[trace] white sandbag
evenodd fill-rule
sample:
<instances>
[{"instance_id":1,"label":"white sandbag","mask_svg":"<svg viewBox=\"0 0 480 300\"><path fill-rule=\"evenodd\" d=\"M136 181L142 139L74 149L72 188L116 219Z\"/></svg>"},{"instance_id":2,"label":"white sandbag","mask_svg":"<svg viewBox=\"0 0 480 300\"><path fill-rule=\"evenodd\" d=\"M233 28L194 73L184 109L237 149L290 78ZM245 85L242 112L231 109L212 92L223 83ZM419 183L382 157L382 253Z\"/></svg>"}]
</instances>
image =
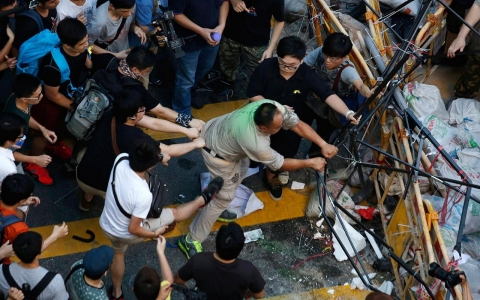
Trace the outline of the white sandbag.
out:
<instances>
[{"instance_id":1,"label":"white sandbag","mask_svg":"<svg viewBox=\"0 0 480 300\"><path fill-rule=\"evenodd\" d=\"M462 148L474 148L479 147L480 139L480 124L478 123L472 123L468 121L467 121L457 125L457 137L460 144Z\"/></svg>"},{"instance_id":2,"label":"white sandbag","mask_svg":"<svg viewBox=\"0 0 480 300\"><path fill-rule=\"evenodd\" d=\"M406 6L401 9L400 12L412 16L417 16L420 6L420 1L416 0L414 0ZM386 4L392 8L394 8L402 4L406 0L380 0L380 2Z\"/></svg>"},{"instance_id":3,"label":"white sandbag","mask_svg":"<svg viewBox=\"0 0 480 300\"><path fill-rule=\"evenodd\" d=\"M445 122L449 122L449 115L446 109L439 90L438 87L433 85L421 84L417 82L409 82L404 88L403 93L409 107L414 112L417 117L431 116L435 116L441 119Z\"/></svg>"},{"instance_id":4,"label":"white sandbag","mask_svg":"<svg viewBox=\"0 0 480 300\"><path fill-rule=\"evenodd\" d=\"M458 98L452 102L449 108L449 124L454 125L466 122L480 124L480 102L474 99Z\"/></svg>"},{"instance_id":5,"label":"white sandbag","mask_svg":"<svg viewBox=\"0 0 480 300\"><path fill-rule=\"evenodd\" d=\"M364 50L358 37L357 32L360 32L365 39L366 31L367 27L357 20L346 14L339 13L335 13L339 21L344 28L348 34L351 40L360 52L363 52ZM344 0L340 3L356 2L357 3L362 1L350 0ZM355 4L346 4L346 7L350 7L347 5L357 5Z\"/></svg>"},{"instance_id":6,"label":"white sandbag","mask_svg":"<svg viewBox=\"0 0 480 300\"><path fill-rule=\"evenodd\" d=\"M357 252L363 250L366 246L366 242L364 237L356 230L344 220L343 223L347 232L344 231L342 226L337 218L336 220L333 229L337 234L345 247L348 253L347 254L344 252L335 236L333 236L333 240L334 254L335 258L339 261L343 261L348 259L347 255L352 257L355 253L347 237L348 234Z\"/></svg>"},{"instance_id":7,"label":"white sandbag","mask_svg":"<svg viewBox=\"0 0 480 300\"><path fill-rule=\"evenodd\" d=\"M321 213L319 205L319 201L322 201L323 205L323 195L319 197L317 188L315 190L311 197L306 209L306 216L310 218L316 218L320 217ZM355 208L355 204L349 195L343 190L337 200L337 202L345 208L353 217L359 221L361 220L361 216L356 212ZM333 219L337 217L336 216L333 206L328 198L325 203L325 212L327 216ZM343 219L352 224L356 223L350 218L346 214L339 210L340 215L344 218ZM323 194L323 189L321 193Z\"/></svg>"},{"instance_id":8,"label":"white sandbag","mask_svg":"<svg viewBox=\"0 0 480 300\"><path fill-rule=\"evenodd\" d=\"M454 127L445 122L441 119L433 115L429 116L431 117L427 117L423 124L432 134L437 141L451 157L455 156L457 151L461 150L460 142L457 138L457 128ZM428 148L436 154L436 149L433 147L428 147L431 145L427 139L425 143Z\"/></svg>"},{"instance_id":9,"label":"white sandbag","mask_svg":"<svg viewBox=\"0 0 480 300\"><path fill-rule=\"evenodd\" d=\"M477 173L480 173L480 149L476 148L466 148L456 153L459 159L459 161L463 164L468 165L472 167Z\"/></svg>"},{"instance_id":10,"label":"white sandbag","mask_svg":"<svg viewBox=\"0 0 480 300\"><path fill-rule=\"evenodd\" d=\"M374 163L374 159L373 150L369 148L362 148L358 151L361 156L361 161L367 163ZM361 187L361 183L362 183L360 175L357 168L354 173L350 178L348 184L353 187ZM367 168L369 167L362 166L362 175L365 182L369 179L368 178L372 171L372 168ZM353 171L355 164L350 164L348 168L347 169L347 174L351 174L349 173Z\"/></svg>"}]
</instances>

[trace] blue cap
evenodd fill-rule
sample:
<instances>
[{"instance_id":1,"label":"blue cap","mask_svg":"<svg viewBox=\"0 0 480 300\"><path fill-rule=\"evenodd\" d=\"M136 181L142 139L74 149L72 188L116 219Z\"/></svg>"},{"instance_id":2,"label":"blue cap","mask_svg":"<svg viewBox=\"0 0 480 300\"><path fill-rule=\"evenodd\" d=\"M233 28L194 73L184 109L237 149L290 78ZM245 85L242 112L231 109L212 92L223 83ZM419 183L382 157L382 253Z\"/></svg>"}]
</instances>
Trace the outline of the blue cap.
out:
<instances>
[{"instance_id":1,"label":"blue cap","mask_svg":"<svg viewBox=\"0 0 480 300\"><path fill-rule=\"evenodd\" d=\"M85 275L90 278L96 279L101 277L109 268L113 260L114 252L112 247L105 245L89 250L83 258L83 262L85 271Z\"/></svg>"}]
</instances>

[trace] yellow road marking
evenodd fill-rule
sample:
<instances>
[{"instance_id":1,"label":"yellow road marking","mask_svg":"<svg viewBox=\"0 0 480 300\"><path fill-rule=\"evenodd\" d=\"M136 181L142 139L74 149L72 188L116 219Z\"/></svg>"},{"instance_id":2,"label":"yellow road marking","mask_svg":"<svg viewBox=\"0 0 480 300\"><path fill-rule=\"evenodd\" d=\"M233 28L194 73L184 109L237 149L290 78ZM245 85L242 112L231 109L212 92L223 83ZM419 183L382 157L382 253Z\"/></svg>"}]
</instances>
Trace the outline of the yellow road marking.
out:
<instances>
[{"instance_id":1,"label":"yellow road marking","mask_svg":"<svg viewBox=\"0 0 480 300\"><path fill-rule=\"evenodd\" d=\"M371 291L362 290L355 289L350 291L350 285L327 287L319 289L315 289L310 291L299 293L295 293L277 296L267 298L273 300L306 300L329 299L335 299L339 298L342 300L363 300ZM334 293L328 293L333 289Z\"/></svg>"},{"instance_id":2,"label":"yellow road marking","mask_svg":"<svg viewBox=\"0 0 480 300\"><path fill-rule=\"evenodd\" d=\"M192 108L192 114L195 118L200 119L206 122L207 121L214 118L231 112L243 106L248 103L248 100L239 100L235 101L225 102L220 103L210 104L205 105L202 109L197 110ZM156 140L163 140L177 138L185 137L184 135L177 133L168 133L155 131L148 129L143 129L145 133L146 133Z\"/></svg>"},{"instance_id":3,"label":"yellow road marking","mask_svg":"<svg viewBox=\"0 0 480 300\"><path fill-rule=\"evenodd\" d=\"M48 258L83 252L85 252L97 246L105 244L110 245L110 242L104 236L99 224L99 218L94 218L71 222L68 222L69 231L69 235L58 240L45 251L40 258ZM309 200L308 196L296 193L284 187L282 200L277 202L272 200L267 191L256 193L257 197L264 203L264 209L257 211L250 215L238 220L239 224L244 227L285 220L304 216L304 211ZM166 235L167 238L173 237L177 237L189 232L188 227L194 217L183 222L179 223L173 231ZM91 230L95 235L95 240L91 243L85 243L72 239L72 235L88 238L88 234L86 234L86 230ZM53 225L34 228L30 230L40 233L44 239L50 235L53 229ZM218 222L214 224L212 231L217 231L222 224Z\"/></svg>"}]
</instances>

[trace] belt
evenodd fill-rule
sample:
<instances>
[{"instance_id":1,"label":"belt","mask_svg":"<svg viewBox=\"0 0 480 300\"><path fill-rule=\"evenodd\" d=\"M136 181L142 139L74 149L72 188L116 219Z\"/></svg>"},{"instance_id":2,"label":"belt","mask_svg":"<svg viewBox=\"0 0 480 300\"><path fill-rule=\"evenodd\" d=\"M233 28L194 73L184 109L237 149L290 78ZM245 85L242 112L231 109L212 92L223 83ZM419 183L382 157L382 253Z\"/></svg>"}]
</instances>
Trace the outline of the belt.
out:
<instances>
[{"instance_id":1,"label":"belt","mask_svg":"<svg viewBox=\"0 0 480 300\"><path fill-rule=\"evenodd\" d=\"M224 160L225 160L225 159L216 153L216 152L209 148L205 146L202 148L208 153L214 157L217 158Z\"/></svg>"}]
</instances>

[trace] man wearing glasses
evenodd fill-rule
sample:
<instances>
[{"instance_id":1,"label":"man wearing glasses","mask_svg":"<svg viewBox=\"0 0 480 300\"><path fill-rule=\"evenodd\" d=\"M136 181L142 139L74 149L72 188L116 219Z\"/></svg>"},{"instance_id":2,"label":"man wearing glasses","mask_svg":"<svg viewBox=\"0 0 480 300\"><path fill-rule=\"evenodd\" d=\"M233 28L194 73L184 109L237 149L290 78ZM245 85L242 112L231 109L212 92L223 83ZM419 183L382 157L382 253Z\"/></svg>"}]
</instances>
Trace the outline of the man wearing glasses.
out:
<instances>
[{"instance_id":1,"label":"man wearing glasses","mask_svg":"<svg viewBox=\"0 0 480 300\"><path fill-rule=\"evenodd\" d=\"M27 73L23 74L19 74L15 79L12 87L13 93L11 97L8 100L4 109L4 112L16 114L24 120L23 131L23 135L27 135L29 128L40 132L47 141L53 144L58 139L54 132L49 130L37 122L30 114L32 106L41 102L43 96L41 83L39 79L32 75ZM44 168L51 162L52 158L48 155L43 154L36 156L29 156L24 154L19 151L15 151L14 154L15 161L24 163L27 169L32 169L32 165L37 165ZM46 174L39 174L38 178L41 183L48 185L53 183L53 181L47 172Z\"/></svg>"},{"instance_id":2,"label":"man wearing glasses","mask_svg":"<svg viewBox=\"0 0 480 300\"><path fill-rule=\"evenodd\" d=\"M247 90L247 95L250 101L257 101L263 99L271 99L291 107L302 121L308 124L313 122L315 115L312 110L307 104L307 95L312 92L319 96L318 105L324 102L335 111L344 116L354 124L357 124L359 120L354 118L354 113L345 104L312 69L302 63L306 53L306 45L300 38L293 36L281 38L277 48L277 57L266 59L256 68L250 80ZM293 158L296 154L302 138L290 131L282 130L271 136L271 147L286 158ZM282 196L282 185L288 184L288 172L274 172L266 167L265 183L272 199L278 201ZM322 154L325 158L330 158L337 154L338 149L321 138L317 138L316 143L321 150Z\"/></svg>"}]
</instances>

